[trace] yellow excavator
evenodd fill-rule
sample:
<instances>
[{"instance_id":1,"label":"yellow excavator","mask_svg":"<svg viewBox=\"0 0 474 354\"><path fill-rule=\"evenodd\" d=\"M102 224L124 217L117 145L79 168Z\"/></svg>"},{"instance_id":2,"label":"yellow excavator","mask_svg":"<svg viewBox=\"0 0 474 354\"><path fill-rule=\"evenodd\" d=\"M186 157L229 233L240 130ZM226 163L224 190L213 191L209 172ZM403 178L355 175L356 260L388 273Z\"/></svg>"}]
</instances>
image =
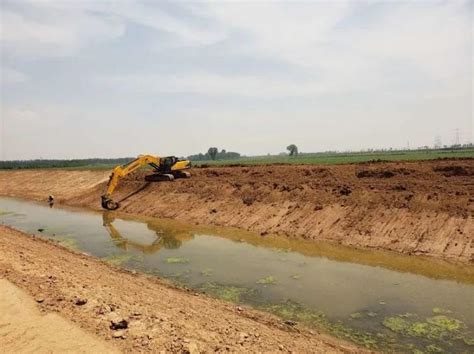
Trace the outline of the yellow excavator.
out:
<instances>
[{"instance_id":1,"label":"yellow excavator","mask_svg":"<svg viewBox=\"0 0 474 354\"><path fill-rule=\"evenodd\" d=\"M160 157L149 155L139 155L137 158L123 165L116 166L113 170L110 176L105 193L101 197L101 204L104 209L110 210L114 210L119 207L119 203L113 200L111 196L118 184L120 178L124 177L141 167L147 165L151 166L154 169L153 174L145 176L145 181L149 182L160 181L172 181L176 178L187 178L191 176L187 169L191 168L191 162L188 160L180 159L174 156Z\"/></svg>"}]
</instances>

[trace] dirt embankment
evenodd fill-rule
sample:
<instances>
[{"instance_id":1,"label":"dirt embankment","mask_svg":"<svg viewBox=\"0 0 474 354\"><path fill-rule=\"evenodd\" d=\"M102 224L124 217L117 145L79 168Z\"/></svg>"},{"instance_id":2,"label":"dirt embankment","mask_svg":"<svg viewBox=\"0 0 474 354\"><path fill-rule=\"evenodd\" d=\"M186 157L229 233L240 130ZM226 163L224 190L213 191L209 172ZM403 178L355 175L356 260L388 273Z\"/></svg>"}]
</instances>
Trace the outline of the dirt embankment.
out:
<instances>
[{"instance_id":1,"label":"dirt embankment","mask_svg":"<svg viewBox=\"0 0 474 354\"><path fill-rule=\"evenodd\" d=\"M171 182L144 183L144 170L128 177L121 182L114 198L122 201L120 211L127 213L180 219L188 222L239 227L261 233L262 237L270 233L285 234L289 237L337 242L344 245L385 249L408 254L422 254L465 262L474 262L474 159L418 162L376 163L330 166L299 166L277 165L238 167L222 167L193 169L193 178ZM0 173L0 194L32 198L44 198L51 192L63 202L70 205L100 208L99 201L106 182L98 183L107 176L103 171L65 171L32 170ZM73 182L79 177L80 183Z\"/></svg>"},{"instance_id":2,"label":"dirt embankment","mask_svg":"<svg viewBox=\"0 0 474 354\"><path fill-rule=\"evenodd\" d=\"M322 352L357 352L362 351L352 345L293 324L289 325L274 316L244 307L240 307L175 287L154 277L115 268L97 259L65 249L47 240L31 237L8 227L0 226L0 279L0 311L0 347L10 352L24 352L28 351L51 352L51 350L77 352L110 352L113 348L129 352L145 351L190 352L238 351L267 352L273 351ZM37 302L41 315L25 294L8 283L23 289ZM81 335L84 331L89 332L85 337ZM73 333L64 332L68 327ZM51 313L57 312L62 318Z\"/></svg>"}]
</instances>

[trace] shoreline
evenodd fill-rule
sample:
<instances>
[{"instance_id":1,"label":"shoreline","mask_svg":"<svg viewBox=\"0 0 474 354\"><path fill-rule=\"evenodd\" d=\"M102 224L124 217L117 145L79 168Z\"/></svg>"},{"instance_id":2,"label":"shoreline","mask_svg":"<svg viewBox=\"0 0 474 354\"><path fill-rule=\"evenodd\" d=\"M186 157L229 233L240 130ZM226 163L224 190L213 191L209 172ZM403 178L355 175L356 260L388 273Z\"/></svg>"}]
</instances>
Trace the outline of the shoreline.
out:
<instances>
[{"instance_id":1,"label":"shoreline","mask_svg":"<svg viewBox=\"0 0 474 354\"><path fill-rule=\"evenodd\" d=\"M36 236L31 236L9 227L0 226L0 253L2 257L0 264L0 276L23 290L36 301L41 313L55 312L97 338L110 344L122 351L155 350L199 352L198 351L282 351L358 352L366 351L344 341L299 325L293 326L286 325L283 320L267 313L215 299L203 294L177 287L166 281L156 277L115 267L93 257L67 249L49 240ZM127 320L127 328L120 332L110 329L111 321L118 321L122 319Z\"/></svg>"}]
</instances>

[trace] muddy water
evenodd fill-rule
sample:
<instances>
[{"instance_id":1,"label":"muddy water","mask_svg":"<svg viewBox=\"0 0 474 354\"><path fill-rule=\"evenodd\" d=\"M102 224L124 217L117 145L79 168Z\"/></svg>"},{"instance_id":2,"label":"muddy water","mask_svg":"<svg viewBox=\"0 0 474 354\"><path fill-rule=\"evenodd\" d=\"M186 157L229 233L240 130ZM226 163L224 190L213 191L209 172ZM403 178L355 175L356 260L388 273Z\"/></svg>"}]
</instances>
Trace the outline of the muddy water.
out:
<instances>
[{"instance_id":1,"label":"muddy water","mask_svg":"<svg viewBox=\"0 0 474 354\"><path fill-rule=\"evenodd\" d=\"M276 314L288 320L316 327L368 347L385 351L474 352L474 268L469 266L459 266L384 253L355 250L321 244L307 243L270 236L262 236L229 229L190 226L173 221L152 219L135 219L108 212L101 213L68 208L50 208L46 205L0 197L0 222L30 233L42 234L63 244L89 253L113 264L158 275L190 287L230 301L248 304Z\"/></svg>"}]
</instances>

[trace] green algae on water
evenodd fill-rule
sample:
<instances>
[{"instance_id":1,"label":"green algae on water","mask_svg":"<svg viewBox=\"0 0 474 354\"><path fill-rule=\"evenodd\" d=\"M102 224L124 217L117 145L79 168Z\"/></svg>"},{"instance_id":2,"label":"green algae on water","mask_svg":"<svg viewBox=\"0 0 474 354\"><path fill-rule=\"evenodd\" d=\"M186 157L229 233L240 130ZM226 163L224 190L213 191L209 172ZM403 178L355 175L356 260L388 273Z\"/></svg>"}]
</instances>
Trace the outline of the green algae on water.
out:
<instances>
[{"instance_id":1,"label":"green algae on water","mask_svg":"<svg viewBox=\"0 0 474 354\"><path fill-rule=\"evenodd\" d=\"M257 284L271 285L275 285L277 283L277 279L275 277L271 276L267 276L267 277L257 280Z\"/></svg>"},{"instance_id":2,"label":"green algae on water","mask_svg":"<svg viewBox=\"0 0 474 354\"><path fill-rule=\"evenodd\" d=\"M185 282L187 278L189 278L191 274L191 270L189 269L187 269L182 271L174 273L169 275L170 278L173 278L174 281L181 284L181 283Z\"/></svg>"},{"instance_id":3,"label":"green algae on water","mask_svg":"<svg viewBox=\"0 0 474 354\"><path fill-rule=\"evenodd\" d=\"M364 317L364 315L362 313L358 312L354 313L353 312L350 316L351 319L359 319Z\"/></svg>"},{"instance_id":4,"label":"green algae on water","mask_svg":"<svg viewBox=\"0 0 474 354\"><path fill-rule=\"evenodd\" d=\"M453 339L458 338L459 332L460 329L465 327L464 323L457 319L448 317L444 315L440 315L429 317L424 321L421 321L417 316L401 317L404 315L400 315L396 316L384 318L383 325L394 332L405 336L426 338L434 340L443 339Z\"/></svg>"},{"instance_id":5,"label":"green algae on water","mask_svg":"<svg viewBox=\"0 0 474 354\"><path fill-rule=\"evenodd\" d=\"M230 286L213 283L204 283L199 289L204 292L218 298L228 301L236 303L241 303L244 296L250 297L255 295L256 291L252 289L244 287L234 286Z\"/></svg>"},{"instance_id":6,"label":"green algae on water","mask_svg":"<svg viewBox=\"0 0 474 354\"><path fill-rule=\"evenodd\" d=\"M169 264L185 264L189 263L189 260L187 258L177 257L169 257L165 259L165 262Z\"/></svg>"},{"instance_id":7,"label":"green algae on water","mask_svg":"<svg viewBox=\"0 0 474 354\"><path fill-rule=\"evenodd\" d=\"M464 343L469 346L474 346L474 338L463 338Z\"/></svg>"},{"instance_id":8,"label":"green algae on water","mask_svg":"<svg viewBox=\"0 0 474 354\"><path fill-rule=\"evenodd\" d=\"M19 213L12 211L0 210L0 216L11 216L15 217L22 216L26 216L25 214Z\"/></svg>"},{"instance_id":9,"label":"green algae on water","mask_svg":"<svg viewBox=\"0 0 474 354\"><path fill-rule=\"evenodd\" d=\"M297 303L289 300L283 302L275 304L271 304L263 305L262 308L264 310L275 314L280 317L310 324L319 324L324 322L325 316L322 312L318 312L304 307Z\"/></svg>"},{"instance_id":10,"label":"green algae on water","mask_svg":"<svg viewBox=\"0 0 474 354\"><path fill-rule=\"evenodd\" d=\"M108 263L115 266L120 266L129 261L132 257L133 256L129 254L125 254L121 253L123 254L113 254L106 257L102 259Z\"/></svg>"},{"instance_id":11,"label":"green algae on water","mask_svg":"<svg viewBox=\"0 0 474 354\"><path fill-rule=\"evenodd\" d=\"M400 316L396 316L394 317L389 317L385 319L384 318L383 325L386 327L393 331L393 332L400 333L405 330L409 327L409 322Z\"/></svg>"},{"instance_id":12,"label":"green algae on water","mask_svg":"<svg viewBox=\"0 0 474 354\"><path fill-rule=\"evenodd\" d=\"M441 353L445 351L441 348L433 344L431 344L426 347L426 351L429 353Z\"/></svg>"},{"instance_id":13,"label":"green algae on water","mask_svg":"<svg viewBox=\"0 0 474 354\"><path fill-rule=\"evenodd\" d=\"M58 237L60 238L56 238L55 241L62 246L69 249L74 250L79 250L79 248L76 240L72 238L66 237Z\"/></svg>"},{"instance_id":14,"label":"green algae on water","mask_svg":"<svg viewBox=\"0 0 474 354\"><path fill-rule=\"evenodd\" d=\"M448 310L438 307L434 307L432 310L433 313L436 314L445 314L452 313L450 312L452 311Z\"/></svg>"},{"instance_id":15,"label":"green algae on water","mask_svg":"<svg viewBox=\"0 0 474 354\"><path fill-rule=\"evenodd\" d=\"M203 276L204 276L208 277L212 275L213 271L211 268L207 268L202 270L201 270L200 274Z\"/></svg>"},{"instance_id":16,"label":"green algae on water","mask_svg":"<svg viewBox=\"0 0 474 354\"><path fill-rule=\"evenodd\" d=\"M437 316L431 317L427 319L427 322L438 327L438 328L451 332L456 331L464 327L464 323L460 320L443 315L439 315Z\"/></svg>"},{"instance_id":17,"label":"green algae on water","mask_svg":"<svg viewBox=\"0 0 474 354\"><path fill-rule=\"evenodd\" d=\"M373 333L359 331L349 327L340 322L332 322L328 320L324 313L307 308L291 300L289 300L275 304L268 304L260 306L261 309L265 311L270 312L284 319L288 319L300 322L306 325L326 330L329 333L338 337L347 339L371 349L377 349L380 343L385 341L383 335L377 337Z\"/></svg>"}]
</instances>

